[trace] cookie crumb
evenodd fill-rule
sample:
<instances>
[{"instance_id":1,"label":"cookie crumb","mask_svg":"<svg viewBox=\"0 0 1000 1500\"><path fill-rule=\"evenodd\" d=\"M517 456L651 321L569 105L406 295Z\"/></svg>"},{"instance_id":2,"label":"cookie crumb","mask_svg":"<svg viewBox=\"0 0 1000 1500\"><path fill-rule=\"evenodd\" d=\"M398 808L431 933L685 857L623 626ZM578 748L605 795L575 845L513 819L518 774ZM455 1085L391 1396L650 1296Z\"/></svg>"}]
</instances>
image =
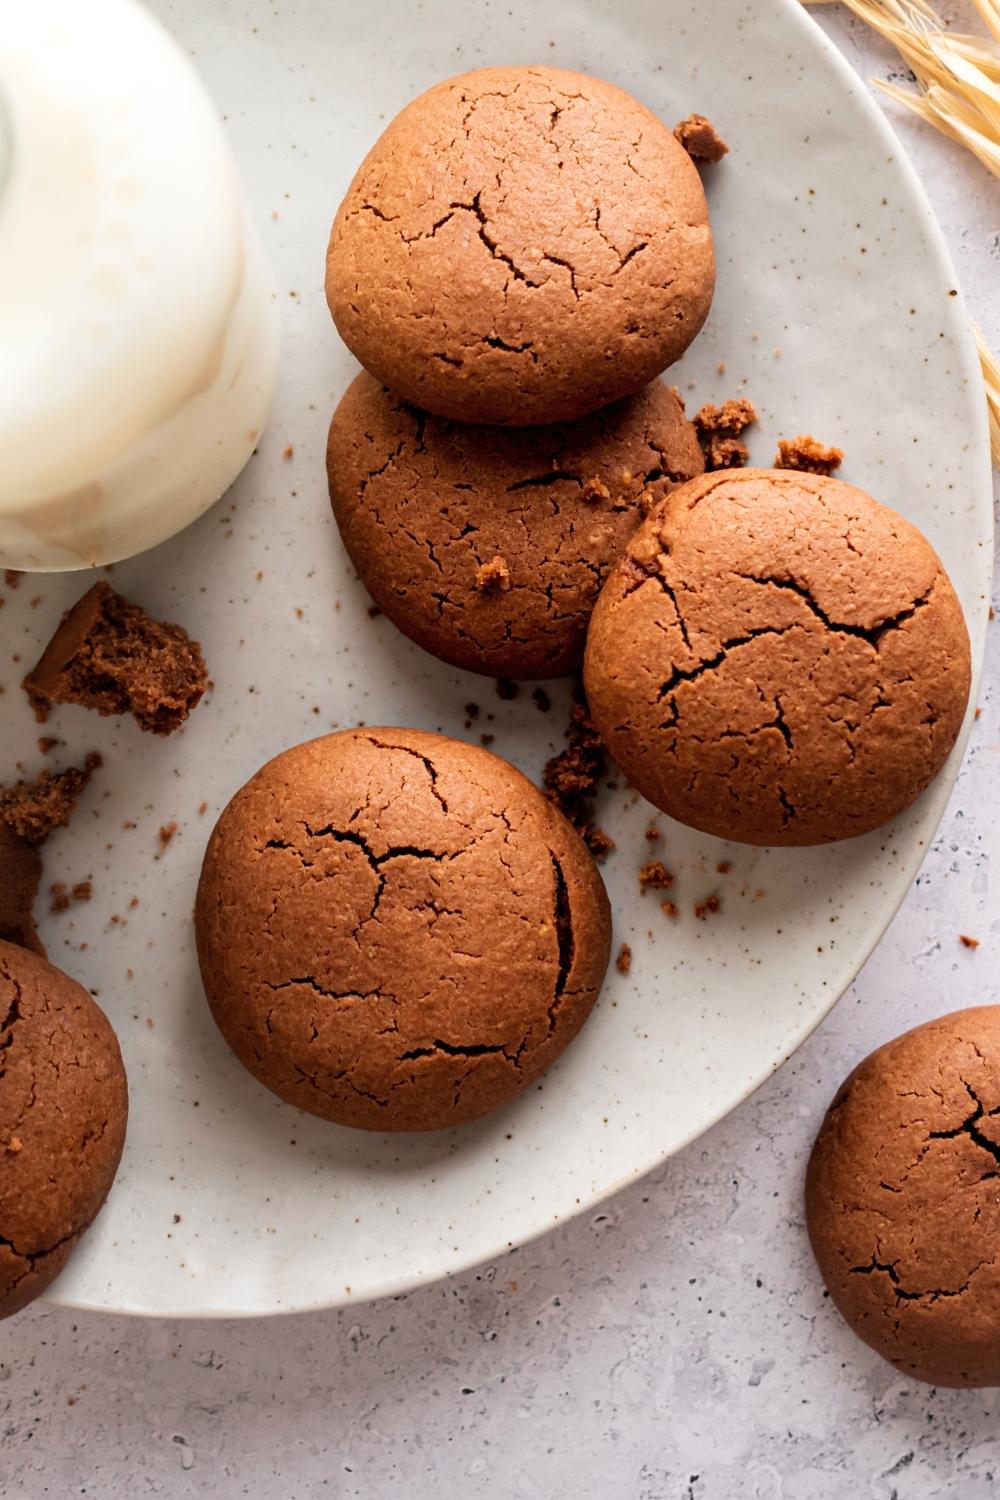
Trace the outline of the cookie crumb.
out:
<instances>
[{"instance_id":1,"label":"cookie crumb","mask_svg":"<svg viewBox=\"0 0 1000 1500\"><path fill-rule=\"evenodd\" d=\"M974 937L964 934L960 934L960 941L963 946L969 949L974 950L980 946L980 940Z\"/></svg>"},{"instance_id":2,"label":"cookie crumb","mask_svg":"<svg viewBox=\"0 0 1000 1500\"><path fill-rule=\"evenodd\" d=\"M480 742L484 747L488 747L494 743L495 739L495 735L491 733L482 733L480 736Z\"/></svg>"},{"instance_id":3,"label":"cookie crumb","mask_svg":"<svg viewBox=\"0 0 1000 1500\"><path fill-rule=\"evenodd\" d=\"M37 742L40 753L47 755L55 748L64 742L57 737L45 735L39 737Z\"/></svg>"},{"instance_id":4,"label":"cookie crumb","mask_svg":"<svg viewBox=\"0 0 1000 1500\"><path fill-rule=\"evenodd\" d=\"M749 455L747 447L740 439L740 434L757 419L757 411L749 398L732 398L718 406L706 404L694 415L693 422L704 452L706 468L709 472L745 466Z\"/></svg>"},{"instance_id":5,"label":"cookie crumb","mask_svg":"<svg viewBox=\"0 0 1000 1500\"><path fill-rule=\"evenodd\" d=\"M479 703L473 702L469 702L464 705L464 711L467 718L470 722L476 721L479 717L481 711Z\"/></svg>"},{"instance_id":6,"label":"cookie crumb","mask_svg":"<svg viewBox=\"0 0 1000 1500\"><path fill-rule=\"evenodd\" d=\"M91 752L85 758L83 768L71 767L59 772L43 770L33 782L19 781L8 787L0 787L0 819L31 847L38 847L55 828L67 824L79 797L102 762L99 753Z\"/></svg>"},{"instance_id":7,"label":"cookie crumb","mask_svg":"<svg viewBox=\"0 0 1000 1500\"><path fill-rule=\"evenodd\" d=\"M753 403L747 398L741 397L727 400L720 405L704 404L693 417L693 423L700 437L712 432L723 432L738 435L757 420L757 413Z\"/></svg>"},{"instance_id":8,"label":"cookie crumb","mask_svg":"<svg viewBox=\"0 0 1000 1500\"><path fill-rule=\"evenodd\" d=\"M577 685L574 690L567 733L569 747L547 760L543 772L543 786L546 795L560 810L581 836L595 858L601 858L614 848L614 841L593 821L593 801L596 796L599 782L607 770L606 750L593 722L581 686Z\"/></svg>"},{"instance_id":9,"label":"cookie crumb","mask_svg":"<svg viewBox=\"0 0 1000 1500\"><path fill-rule=\"evenodd\" d=\"M679 122L674 128L673 133L680 144L696 163L716 164L727 154L729 149L727 144L707 118L698 113L692 113Z\"/></svg>"},{"instance_id":10,"label":"cookie crumb","mask_svg":"<svg viewBox=\"0 0 1000 1500\"><path fill-rule=\"evenodd\" d=\"M649 825L645 831L645 838L651 842L658 842L662 837L662 831L655 825Z\"/></svg>"},{"instance_id":11,"label":"cookie crumb","mask_svg":"<svg viewBox=\"0 0 1000 1500\"><path fill-rule=\"evenodd\" d=\"M381 616L383 612L379 606L373 604L367 609L368 618L373 620Z\"/></svg>"},{"instance_id":12,"label":"cookie crumb","mask_svg":"<svg viewBox=\"0 0 1000 1500\"><path fill-rule=\"evenodd\" d=\"M584 482L582 489L582 499L588 503L606 502L611 500L611 492L607 485L597 477L593 477Z\"/></svg>"},{"instance_id":13,"label":"cookie crumb","mask_svg":"<svg viewBox=\"0 0 1000 1500\"><path fill-rule=\"evenodd\" d=\"M589 851L596 860L602 859L615 848L615 842L601 827L589 823L582 831L581 835Z\"/></svg>"},{"instance_id":14,"label":"cookie crumb","mask_svg":"<svg viewBox=\"0 0 1000 1500\"><path fill-rule=\"evenodd\" d=\"M159 841L162 848L165 848L170 843L177 831L177 824L175 820L169 823L161 826L158 833Z\"/></svg>"},{"instance_id":15,"label":"cookie crumb","mask_svg":"<svg viewBox=\"0 0 1000 1500\"><path fill-rule=\"evenodd\" d=\"M714 472L746 466L749 456L749 450L746 444L736 437L715 434L711 434L706 440L703 448L707 471Z\"/></svg>"},{"instance_id":16,"label":"cookie crumb","mask_svg":"<svg viewBox=\"0 0 1000 1500\"><path fill-rule=\"evenodd\" d=\"M18 588L23 575L20 571L10 568L6 568L4 574L4 579L5 583L12 591Z\"/></svg>"},{"instance_id":17,"label":"cookie crumb","mask_svg":"<svg viewBox=\"0 0 1000 1500\"><path fill-rule=\"evenodd\" d=\"M649 862L639 871L638 879L643 895L647 889L667 890L673 887L675 877L673 873L667 870L662 861L655 860Z\"/></svg>"},{"instance_id":18,"label":"cookie crumb","mask_svg":"<svg viewBox=\"0 0 1000 1500\"><path fill-rule=\"evenodd\" d=\"M520 693L520 685L507 678L501 678L496 679L496 689L498 697L504 701L512 701L518 698Z\"/></svg>"},{"instance_id":19,"label":"cookie crumb","mask_svg":"<svg viewBox=\"0 0 1000 1500\"><path fill-rule=\"evenodd\" d=\"M676 919L679 915L679 909L676 903L669 899L661 902L661 909L664 914L672 919Z\"/></svg>"},{"instance_id":20,"label":"cookie crumb","mask_svg":"<svg viewBox=\"0 0 1000 1500\"><path fill-rule=\"evenodd\" d=\"M207 810L209 805L207 801L202 801L198 807L198 814L203 815Z\"/></svg>"},{"instance_id":21,"label":"cookie crumb","mask_svg":"<svg viewBox=\"0 0 1000 1500\"><path fill-rule=\"evenodd\" d=\"M208 675L199 645L179 625L156 621L101 580L88 590L64 616L42 656L22 682L39 722L44 722L53 704L70 703L92 708L103 716L130 713L142 730L165 736L180 726L203 696Z\"/></svg>"},{"instance_id":22,"label":"cookie crumb","mask_svg":"<svg viewBox=\"0 0 1000 1500\"><path fill-rule=\"evenodd\" d=\"M282 458L287 461L292 459L294 455L294 446L290 444L291 445L286 446L282 453Z\"/></svg>"},{"instance_id":23,"label":"cookie crumb","mask_svg":"<svg viewBox=\"0 0 1000 1500\"><path fill-rule=\"evenodd\" d=\"M92 884L90 880L75 883L70 889L65 882L57 881L50 884L50 913L57 914L68 910L72 902L79 903L89 901L92 895Z\"/></svg>"},{"instance_id":24,"label":"cookie crumb","mask_svg":"<svg viewBox=\"0 0 1000 1500\"><path fill-rule=\"evenodd\" d=\"M831 476L842 463L844 455L840 448L821 443L809 434L803 434L787 440L780 439L773 466L778 469L787 469L827 476Z\"/></svg>"},{"instance_id":25,"label":"cookie crumb","mask_svg":"<svg viewBox=\"0 0 1000 1500\"><path fill-rule=\"evenodd\" d=\"M620 947L616 960L616 967L619 973L626 975L631 971L632 951L630 945L623 943Z\"/></svg>"},{"instance_id":26,"label":"cookie crumb","mask_svg":"<svg viewBox=\"0 0 1000 1500\"><path fill-rule=\"evenodd\" d=\"M487 595L495 595L510 590L511 584L509 568L504 558L497 553L488 563L482 564L478 567L475 575L474 586L477 591Z\"/></svg>"},{"instance_id":27,"label":"cookie crumb","mask_svg":"<svg viewBox=\"0 0 1000 1500\"><path fill-rule=\"evenodd\" d=\"M728 874L732 868L730 860L724 860L716 864L716 872L723 875Z\"/></svg>"},{"instance_id":28,"label":"cookie crumb","mask_svg":"<svg viewBox=\"0 0 1000 1500\"><path fill-rule=\"evenodd\" d=\"M551 700L547 692L542 687L536 687L532 693L532 698L536 706L541 712L546 713L550 711L552 705Z\"/></svg>"},{"instance_id":29,"label":"cookie crumb","mask_svg":"<svg viewBox=\"0 0 1000 1500\"><path fill-rule=\"evenodd\" d=\"M721 903L718 896L714 894L710 894L703 903L696 903L694 906L694 915L700 920L705 920L707 916L717 914L721 908Z\"/></svg>"}]
</instances>

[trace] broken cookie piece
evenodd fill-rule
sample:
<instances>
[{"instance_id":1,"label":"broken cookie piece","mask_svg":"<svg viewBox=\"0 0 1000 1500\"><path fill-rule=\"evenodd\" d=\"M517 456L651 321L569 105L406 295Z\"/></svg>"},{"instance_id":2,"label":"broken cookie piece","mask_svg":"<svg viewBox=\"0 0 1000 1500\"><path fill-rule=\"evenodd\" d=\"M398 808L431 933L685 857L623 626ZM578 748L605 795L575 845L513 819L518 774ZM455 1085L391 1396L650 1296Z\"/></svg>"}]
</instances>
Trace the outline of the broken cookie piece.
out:
<instances>
[{"instance_id":1,"label":"broken cookie piece","mask_svg":"<svg viewBox=\"0 0 1000 1500\"><path fill-rule=\"evenodd\" d=\"M67 612L37 665L22 682L41 723L53 704L73 703L94 709L103 716L130 713L141 729L160 735L169 734L183 723L204 693L208 676L199 645L178 625L156 621L102 581L97 583Z\"/></svg>"},{"instance_id":2,"label":"broken cookie piece","mask_svg":"<svg viewBox=\"0 0 1000 1500\"><path fill-rule=\"evenodd\" d=\"M749 454L747 447L740 439L740 434L757 420L757 412L752 402L746 398L732 398L719 405L705 404L694 416L693 423L703 450L706 470L710 472L742 467L746 464Z\"/></svg>"},{"instance_id":3,"label":"broken cookie piece","mask_svg":"<svg viewBox=\"0 0 1000 1500\"><path fill-rule=\"evenodd\" d=\"M679 122L674 128L673 135L696 163L717 164L729 151L728 145L705 116L697 113L692 113Z\"/></svg>"},{"instance_id":4,"label":"broken cookie piece","mask_svg":"<svg viewBox=\"0 0 1000 1500\"><path fill-rule=\"evenodd\" d=\"M843 450L837 447L823 444L807 433L788 440L779 440L777 453L774 462L774 468L794 470L822 475L831 475L839 468L843 460Z\"/></svg>"},{"instance_id":5,"label":"broken cookie piece","mask_svg":"<svg viewBox=\"0 0 1000 1500\"><path fill-rule=\"evenodd\" d=\"M22 780L0 789L0 821L32 847L38 847L55 828L66 824L73 812L77 800L102 762L99 754L92 752L86 756L83 768L70 767L58 772L43 770L32 783Z\"/></svg>"}]
</instances>

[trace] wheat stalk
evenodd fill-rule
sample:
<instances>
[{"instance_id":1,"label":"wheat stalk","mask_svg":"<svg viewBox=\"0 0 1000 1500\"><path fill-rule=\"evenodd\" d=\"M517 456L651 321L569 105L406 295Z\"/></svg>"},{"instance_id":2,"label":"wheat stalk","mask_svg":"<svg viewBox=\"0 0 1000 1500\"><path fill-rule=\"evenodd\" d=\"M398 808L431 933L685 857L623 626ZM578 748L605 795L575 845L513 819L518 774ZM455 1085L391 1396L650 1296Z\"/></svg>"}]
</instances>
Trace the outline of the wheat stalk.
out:
<instances>
[{"instance_id":1,"label":"wheat stalk","mask_svg":"<svg viewBox=\"0 0 1000 1500\"><path fill-rule=\"evenodd\" d=\"M916 77L917 90L874 80L880 90L973 153L987 169L1000 178L1000 0L972 0L990 35L986 37L946 31L927 0L842 0L853 13L894 46ZM972 324L983 371L989 414L991 448L994 464L1000 469L1000 367L977 324ZM803 0L806 4L826 3L826 0Z\"/></svg>"}]
</instances>

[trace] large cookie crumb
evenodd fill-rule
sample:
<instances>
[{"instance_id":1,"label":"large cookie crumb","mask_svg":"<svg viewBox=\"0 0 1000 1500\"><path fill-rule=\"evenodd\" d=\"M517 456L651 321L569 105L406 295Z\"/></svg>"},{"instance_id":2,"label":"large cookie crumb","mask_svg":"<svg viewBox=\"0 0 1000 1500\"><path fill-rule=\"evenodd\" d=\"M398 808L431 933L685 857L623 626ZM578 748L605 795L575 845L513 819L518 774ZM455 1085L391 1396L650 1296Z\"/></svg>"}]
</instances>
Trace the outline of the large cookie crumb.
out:
<instances>
[{"instance_id":1,"label":"large cookie crumb","mask_svg":"<svg viewBox=\"0 0 1000 1500\"><path fill-rule=\"evenodd\" d=\"M717 164L729 151L728 145L705 116L697 113L692 113L679 122L674 128L673 134L696 163Z\"/></svg>"},{"instance_id":2,"label":"large cookie crumb","mask_svg":"<svg viewBox=\"0 0 1000 1500\"><path fill-rule=\"evenodd\" d=\"M739 435L757 420L757 412L749 398L732 398L719 405L705 404L694 416L693 423L702 447L706 470L710 472L745 466L750 451Z\"/></svg>"},{"instance_id":3,"label":"large cookie crumb","mask_svg":"<svg viewBox=\"0 0 1000 1500\"><path fill-rule=\"evenodd\" d=\"M46 651L22 683L41 723L53 704L73 703L94 709L103 716L130 713L141 729L165 736L180 726L201 698L207 685L207 672L200 648L179 625L156 621L102 581L94 585L63 618Z\"/></svg>"},{"instance_id":4,"label":"large cookie crumb","mask_svg":"<svg viewBox=\"0 0 1000 1500\"><path fill-rule=\"evenodd\" d=\"M800 435L792 439L780 439L774 463L775 468L826 475L832 475L840 466L844 458L843 450L837 447L823 444L810 435Z\"/></svg>"},{"instance_id":5,"label":"large cookie crumb","mask_svg":"<svg viewBox=\"0 0 1000 1500\"><path fill-rule=\"evenodd\" d=\"M92 752L86 755L83 768L70 767L58 772L43 770L33 782L20 780L7 787L0 787L0 820L31 847L38 847L55 828L67 824L78 799L102 761L98 753Z\"/></svg>"}]
</instances>

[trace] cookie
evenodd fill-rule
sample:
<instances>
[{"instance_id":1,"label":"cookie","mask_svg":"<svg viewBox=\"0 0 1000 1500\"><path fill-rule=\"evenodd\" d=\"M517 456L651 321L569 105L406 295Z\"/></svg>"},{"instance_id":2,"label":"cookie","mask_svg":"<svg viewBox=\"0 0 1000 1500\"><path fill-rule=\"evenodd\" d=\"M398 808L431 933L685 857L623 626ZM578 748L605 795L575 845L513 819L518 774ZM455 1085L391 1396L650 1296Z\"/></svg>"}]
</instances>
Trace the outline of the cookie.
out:
<instances>
[{"instance_id":1,"label":"cookie","mask_svg":"<svg viewBox=\"0 0 1000 1500\"><path fill-rule=\"evenodd\" d=\"M847 838L873 829L911 805L941 768L960 731L970 689L970 649L961 607L938 556L917 528L858 489L833 478L782 471L746 469L707 475L675 490L636 532L597 600L587 640L585 686L596 726L627 777L653 804L685 824L725 838L761 845L807 845Z\"/></svg>"},{"instance_id":2,"label":"cookie","mask_svg":"<svg viewBox=\"0 0 1000 1500\"><path fill-rule=\"evenodd\" d=\"M441 82L410 103L388 126L361 165L334 220L327 257L326 293L335 324L350 349L378 379L421 408L458 421L515 425L567 421L639 390L681 355L706 321L714 285L714 257L704 193L692 159L665 125L634 98L608 82L542 66L487 68Z\"/></svg>"},{"instance_id":3,"label":"cookie","mask_svg":"<svg viewBox=\"0 0 1000 1500\"><path fill-rule=\"evenodd\" d=\"M815 1257L834 1303L853 1331L901 1372L936 1385L971 1387L1000 1385L1000 1081L1000 1006L986 1006L958 1011L915 1028L878 1049L856 1068L835 1095L812 1151L806 1181L806 1220Z\"/></svg>"},{"instance_id":4,"label":"cookie","mask_svg":"<svg viewBox=\"0 0 1000 1500\"><path fill-rule=\"evenodd\" d=\"M44 957L45 951L36 930L33 909L43 871L41 858L33 846L0 818L0 941L21 945Z\"/></svg>"},{"instance_id":5,"label":"cookie","mask_svg":"<svg viewBox=\"0 0 1000 1500\"><path fill-rule=\"evenodd\" d=\"M84 594L64 616L38 663L22 682L38 718L43 723L53 704L73 703L96 710L102 716L130 713L141 729L163 736L179 728L200 700L207 685L207 673L198 642L191 640L180 625L160 622L100 581Z\"/></svg>"},{"instance_id":6,"label":"cookie","mask_svg":"<svg viewBox=\"0 0 1000 1500\"><path fill-rule=\"evenodd\" d=\"M43 1292L64 1267L77 1241L94 1220L110 1190L123 1149L128 1105L126 1078L116 1037L106 1017L82 986L36 954L0 940L0 1224L0 1318L16 1313Z\"/></svg>"},{"instance_id":7,"label":"cookie","mask_svg":"<svg viewBox=\"0 0 1000 1500\"><path fill-rule=\"evenodd\" d=\"M427 1130L470 1121L513 1098L534 1082L578 1032L595 1001L609 959L611 930L607 896L593 861L567 822L518 771L487 751L437 735L398 728L367 728L340 732L293 747L263 767L226 807L208 843L195 905L198 952L207 999L223 1036L250 1072L283 1099L325 1119L376 1131Z\"/></svg>"},{"instance_id":8,"label":"cookie","mask_svg":"<svg viewBox=\"0 0 1000 1500\"><path fill-rule=\"evenodd\" d=\"M331 501L345 546L372 598L400 630L437 657L464 669L518 679L564 675L579 668L588 618L604 578L647 508L679 482L703 471L700 447L678 396L657 380L637 395L571 424L517 430L457 424L419 412L363 372L350 386L334 415L326 451Z\"/></svg>"}]
</instances>

